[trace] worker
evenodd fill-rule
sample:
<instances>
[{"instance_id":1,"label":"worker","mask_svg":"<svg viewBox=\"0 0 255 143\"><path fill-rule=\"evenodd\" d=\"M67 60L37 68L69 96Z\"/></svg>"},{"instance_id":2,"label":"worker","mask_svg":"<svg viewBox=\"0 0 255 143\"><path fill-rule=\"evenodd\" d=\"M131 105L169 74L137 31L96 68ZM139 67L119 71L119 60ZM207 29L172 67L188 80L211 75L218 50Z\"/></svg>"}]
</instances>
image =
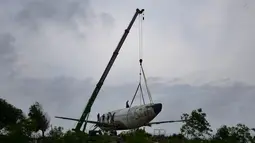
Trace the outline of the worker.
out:
<instances>
[{"instance_id":1,"label":"worker","mask_svg":"<svg viewBox=\"0 0 255 143\"><path fill-rule=\"evenodd\" d=\"M102 117L102 121L103 123L105 119L105 115L103 113Z\"/></svg>"},{"instance_id":2,"label":"worker","mask_svg":"<svg viewBox=\"0 0 255 143\"><path fill-rule=\"evenodd\" d=\"M126 104L126 108L129 108L129 104L128 103L129 101L127 99Z\"/></svg>"},{"instance_id":3,"label":"worker","mask_svg":"<svg viewBox=\"0 0 255 143\"><path fill-rule=\"evenodd\" d=\"M109 121L109 114L107 114L107 124Z\"/></svg>"},{"instance_id":4,"label":"worker","mask_svg":"<svg viewBox=\"0 0 255 143\"><path fill-rule=\"evenodd\" d=\"M100 114L98 112L97 117L98 122L100 122Z\"/></svg>"},{"instance_id":5,"label":"worker","mask_svg":"<svg viewBox=\"0 0 255 143\"><path fill-rule=\"evenodd\" d=\"M107 113L109 114L109 119L108 123L112 122L111 121L112 116L111 112Z\"/></svg>"},{"instance_id":6,"label":"worker","mask_svg":"<svg viewBox=\"0 0 255 143\"><path fill-rule=\"evenodd\" d=\"M114 118L115 112L114 112L111 118L111 122L113 123L114 122Z\"/></svg>"}]
</instances>

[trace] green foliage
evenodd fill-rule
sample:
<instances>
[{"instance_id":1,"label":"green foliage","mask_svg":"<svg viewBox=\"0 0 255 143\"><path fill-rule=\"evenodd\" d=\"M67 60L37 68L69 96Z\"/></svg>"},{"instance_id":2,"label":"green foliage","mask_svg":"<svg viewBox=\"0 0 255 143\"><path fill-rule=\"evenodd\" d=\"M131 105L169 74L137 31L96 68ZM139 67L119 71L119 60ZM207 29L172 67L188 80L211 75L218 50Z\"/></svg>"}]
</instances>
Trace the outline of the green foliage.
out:
<instances>
[{"instance_id":1,"label":"green foliage","mask_svg":"<svg viewBox=\"0 0 255 143\"><path fill-rule=\"evenodd\" d=\"M23 114L22 110L18 109L12 105L6 102L6 100L0 98L0 112L1 110L0 115L0 130L2 130L7 127L13 125L14 125L26 117Z\"/></svg>"},{"instance_id":2,"label":"green foliage","mask_svg":"<svg viewBox=\"0 0 255 143\"><path fill-rule=\"evenodd\" d=\"M228 127L225 125L218 129L216 134L215 135L214 139L220 141L226 142L231 141L234 143L246 143L250 142L253 143L255 141L251 135L250 130L248 127L243 124L237 124L236 126L232 127Z\"/></svg>"},{"instance_id":3,"label":"green foliage","mask_svg":"<svg viewBox=\"0 0 255 143\"><path fill-rule=\"evenodd\" d=\"M211 136L212 129L210 128L210 124L207 120L206 117L206 113L203 112L201 108L192 111L190 115L186 113L184 113L181 117L182 120L186 120L185 121L184 125L180 128L182 134L187 137L189 138L198 139L202 139L208 136Z\"/></svg>"},{"instance_id":4,"label":"green foliage","mask_svg":"<svg viewBox=\"0 0 255 143\"><path fill-rule=\"evenodd\" d=\"M8 139L11 139L10 142L28 142L30 140L31 132L32 134L31 126L30 122L26 119L23 120L18 123L14 125L12 125L8 127L8 131L7 136L11 138Z\"/></svg>"},{"instance_id":5,"label":"green foliage","mask_svg":"<svg viewBox=\"0 0 255 143\"><path fill-rule=\"evenodd\" d=\"M64 135L63 128L64 127L59 127L53 126L55 127L51 129L48 134L48 137L52 139L50 140L53 141L55 143L62 142L63 140L62 139Z\"/></svg>"},{"instance_id":6,"label":"green foliage","mask_svg":"<svg viewBox=\"0 0 255 143\"><path fill-rule=\"evenodd\" d=\"M63 129L63 127L58 127L54 126L54 128L53 128L49 131L48 136L56 138L60 138L64 136Z\"/></svg>"},{"instance_id":7,"label":"green foliage","mask_svg":"<svg viewBox=\"0 0 255 143\"><path fill-rule=\"evenodd\" d=\"M229 128L230 132L230 136L235 136L240 143L246 143L252 140L251 133L250 135L250 130L246 125L242 124L237 124L237 126L235 127L231 127Z\"/></svg>"},{"instance_id":8,"label":"green foliage","mask_svg":"<svg viewBox=\"0 0 255 143\"><path fill-rule=\"evenodd\" d=\"M36 132L40 130L42 131L42 136L44 137L45 130L46 131L49 127L49 119L47 117L46 113L44 113L41 105L37 102L35 104L31 105L31 107L29 109L29 113L28 115L34 125L34 131Z\"/></svg>"},{"instance_id":9,"label":"green foliage","mask_svg":"<svg viewBox=\"0 0 255 143\"><path fill-rule=\"evenodd\" d=\"M69 130L62 136L62 141L65 143L74 142L72 143L78 142L76 143L80 142L84 143L82 142L86 142L90 139L89 138L88 134L87 134L83 132L76 132Z\"/></svg>"},{"instance_id":10,"label":"green foliage","mask_svg":"<svg viewBox=\"0 0 255 143\"><path fill-rule=\"evenodd\" d=\"M173 135L168 137L168 141L171 143L178 143L182 141L186 141L186 138L181 134L173 134Z\"/></svg>"},{"instance_id":11,"label":"green foliage","mask_svg":"<svg viewBox=\"0 0 255 143\"><path fill-rule=\"evenodd\" d=\"M150 142L150 139L151 135L147 133L143 130L139 129L136 130L127 132L122 134L122 136L127 143L135 143Z\"/></svg>"},{"instance_id":12,"label":"green foliage","mask_svg":"<svg viewBox=\"0 0 255 143\"><path fill-rule=\"evenodd\" d=\"M250 133L250 129L246 126L243 124L238 124L234 127L228 127L224 126L225 131L226 129L228 130L224 132L228 132L228 136L227 136L224 138L221 137L221 139L230 139L234 141L239 143L243 143L252 142L252 137ZM219 128L218 132L220 130ZM217 133L216 134L217 136Z\"/></svg>"}]
</instances>

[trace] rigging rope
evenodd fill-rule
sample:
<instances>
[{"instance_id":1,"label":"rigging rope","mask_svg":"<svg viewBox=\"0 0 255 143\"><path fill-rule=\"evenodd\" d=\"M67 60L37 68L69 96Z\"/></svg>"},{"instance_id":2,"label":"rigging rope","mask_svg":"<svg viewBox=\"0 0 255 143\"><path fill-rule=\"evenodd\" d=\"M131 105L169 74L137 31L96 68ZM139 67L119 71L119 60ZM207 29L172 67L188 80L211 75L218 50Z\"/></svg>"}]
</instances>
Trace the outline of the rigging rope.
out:
<instances>
[{"instance_id":1,"label":"rigging rope","mask_svg":"<svg viewBox=\"0 0 255 143\"><path fill-rule=\"evenodd\" d=\"M139 54L140 58L139 56L140 60L139 58L140 66L140 84L141 82L141 72L142 72L145 84L147 91L149 97L150 103L153 103L152 97L149 89L148 86L144 70L142 65L143 59L143 55L142 51L143 53L142 47L143 49L143 25L142 23L144 19L144 13L141 18L141 16L138 18L140 18L139 22L140 20L139 35L139 44L140 42L139 47ZM142 89L141 90L142 92Z\"/></svg>"},{"instance_id":2,"label":"rigging rope","mask_svg":"<svg viewBox=\"0 0 255 143\"><path fill-rule=\"evenodd\" d=\"M150 103L153 103L152 97L149 89L148 86L146 78L145 73L143 69L142 65L141 63L141 67L144 79L145 84L147 91L149 97Z\"/></svg>"},{"instance_id":3,"label":"rigging rope","mask_svg":"<svg viewBox=\"0 0 255 143\"><path fill-rule=\"evenodd\" d=\"M142 91L141 84L140 84L141 97L143 101L143 104L145 104L144 95L143 95L143 90ZM140 101L140 102L142 102ZM142 104L140 103L140 104ZM140 99L141 100L141 99Z\"/></svg>"},{"instance_id":4,"label":"rigging rope","mask_svg":"<svg viewBox=\"0 0 255 143\"><path fill-rule=\"evenodd\" d=\"M145 103L142 87L141 83L142 75L143 75L144 80L147 92L150 102L151 103L153 103L152 97L150 91L148 87L146 78L144 70L142 65L143 59L143 55L142 51L143 45L143 34L142 21L144 20L144 16L142 14L142 18L141 15L139 15L139 60L140 66L139 79L139 83L136 90L131 102L130 107L131 107L139 89L140 87L140 105L143 100L143 104L145 104Z\"/></svg>"},{"instance_id":5,"label":"rigging rope","mask_svg":"<svg viewBox=\"0 0 255 143\"><path fill-rule=\"evenodd\" d=\"M139 15L139 59L142 59L143 57L143 52L142 54L143 50L142 52L143 44L143 33L142 35L143 31L142 27L143 17L142 19L141 15Z\"/></svg>"},{"instance_id":6,"label":"rigging rope","mask_svg":"<svg viewBox=\"0 0 255 143\"><path fill-rule=\"evenodd\" d=\"M139 19L139 62L141 58L142 60L143 55L142 54L142 45L143 47L142 42L142 17L140 14ZM142 105L142 101L143 99L143 104L145 104L144 97L143 96L143 92L141 82L141 72L142 74L141 67L139 73L139 77L140 91L140 105Z\"/></svg>"},{"instance_id":7,"label":"rigging rope","mask_svg":"<svg viewBox=\"0 0 255 143\"><path fill-rule=\"evenodd\" d=\"M139 15L139 59L142 59L142 34L141 30L142 24L141 15ZM141 70L140 68L139 75L139 83L141 94L140 92L140 106L142 104L141 101L142 99L141 98L143 98L143 94L141 88L142 90L141 81Z\"/></svg>"}]
</instances>

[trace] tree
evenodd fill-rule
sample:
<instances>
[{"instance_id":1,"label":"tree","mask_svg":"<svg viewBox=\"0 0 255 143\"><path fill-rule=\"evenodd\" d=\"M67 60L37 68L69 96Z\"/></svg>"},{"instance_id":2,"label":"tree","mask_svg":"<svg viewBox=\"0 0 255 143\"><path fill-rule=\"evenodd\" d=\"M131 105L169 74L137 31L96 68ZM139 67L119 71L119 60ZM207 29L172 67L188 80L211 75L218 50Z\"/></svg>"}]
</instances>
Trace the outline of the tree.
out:
<instances>
[{"instance_id":1,"label":"tree","mask_svg":"<svg viewBox=\"0 0 255 143\"><path fill-rule=\"evenodd\" d=\"M55 126L49 131L48 136L56 138L60 138L64 136L63 129L63 127L57 127Z\"/></svg>"},{"instance_id":2,"label":"tree","mask_svg":"<svg viewBox=\"0 0 255 143\"><path fill-rule=\"evenodd\" d=\"M239 143L246 143L250 142L252 143L254 142L253 138L250 133L250 129L246 126L243 124L237 124L236 126L232 127L228 127L225 125L221 126L217 131L217 132L214 137L214 139L220 141L224 142Z\"/></svg>"},{"instance_id":3,"label":"tree","mask_svg":"<svg viewBox=\"0 0 255 143\"><path fill-rule=\"evenodd\" d=\"M230 136L235 137L238 141L239 143L243 143L252 142L252 137L250 133L250 130L246 125L242 124L238 124L234 127L229 127Z\"/></svg>"},{"instance_id":4,"label":"tree","mask_svg":"<svg viewBox=\"0 0 255 143\"><path fill-rule=\"evenodd\" d=\"M211 136L212 128L211 130L210 125L206 118L206 113L203 112L201 108L192 111L190 115L186 113L184 113L181 117L182 120L186 120L185 121L184 125L181 128L181 133L185 136L189 138L190 137L194 139L198 139L205 138L207 134L207 136Z\"/></svg>"},{"instance_id":5,"label":"tree","mask_svg":"<svg viewBox=\"0 0 255 143\"><path fill-rule=\"evenodd\" d=\"M21 109L19 109L12 105L7 102L3 99L0 99L0 126L1 134L5 136L9 143L10 142L28 142L30 138L32 132L31 127L31 123L23 113Z\"/></svg>"},{"instance_id":6,"label":"tree","mask_svg":"<svg viewBox=\"0 0 255 143\"><path fill-rule=\"evenodd\" d=\"M22 120L16 124L14 125L9 126L8 129L9 132L7 134L8 138L9 136L10 142L29 142L32 132L31 123L28 119L24 119Z\"/></svg>"},{"instance_id":7,"label":"tree","mask_svg":"<svg viewBox=\"0 0 255 143\"><path fill-rule=\"evenodd\" d=\"M225 125L221 126L218 130L217 128L217 131L214 137L217 141L218 140L222 141L227 142L227 139L228 141L230 137L229 128Z\"/></svg>"},{"instance_id":8,"label":"tree","mask_svg":"<svg viewBox=\"0 0 255 143\"><path fill-rule=\"evenodd\" d=\"M72 143L79 142L88 142L88 138L89 138L88 134L87 134L83 132L76 132L69 130L65 133L65 134L63 138L64 142L68 143L71 142L69 143L74 142Z\"/></svg>"},{"instance_id":9,"label":"tree","mask_svg":"<svg viewBox=\"0 0 255 143\"><path fill-rule=\"evenodd\" d=\"M28 115L32 122L33 122L34 126L34 131L37 132L40 130L41 130L43 138L45 136L45 132L49 127L49 119L47 117L46 113L44 113L41 105L37 102L35 104L31 105L31 107L29 109L29 113Z\"/></svg>"},{"instance_id":10,"label":"tree","mask_svg":"<svg viewBox=\"0 0 255 143\"><path fill-rule=\"evenodd\" d=\"M70 130L68 130L64 135L63 139L64 139L65 142L71 142L69 143L74 142L78 142L78 139L76 133Z\"/></svg>"},{"instance_id":11,"label":"tree","mask_svg":"<svg viewBox=\"0 0 255 143\"><path fill-rule=\"evenodd\" d=\"M174 135L171 135L168 137L168 141L171 143L181 143L186 141L186 138L181 134L172 134Z\"/></svg>"},{"instance_id":12,"label":"tree","mask_svg":"<svg viewBox=\"0 0 255 143\"><path fill-rule=\"evenodd\" d=\"M59 127L53 126L55 127L51 129L48 134L48 137L50 137L52 142L57 143L58 142L62 142L62 139L64 135L63 128L64 127Z\"/></svg>"},{"instance_id":13,"label":"tree","mask_svg":"<svg viewBox=\"0 0 255 143\"><path fill-rule=\"evenodd\" d=\"M21 121L21 120L25 119L25 117L22 111L23 110L21 110L6 102L6 100L0 98L0 112L1 110L0 115L0 130L7 130L3 128L5 128L9 126L14 125Z\"/></svg>"},{"instance_id":14,"label":"tree","mask_svg":"<svg viewBox=\"0 0 255 143\"><path fill-rule=\"evenodd\" d=\"M147 143L151 142L149 140L151 139L151 135L145 132L144 130L140 129L136 129L136 130L125 132L127 133L122 133L121 136L125 141L125 142L130 143L136 143L147 142L145 143L149 142Z\"/></svg>"}]
</instances>

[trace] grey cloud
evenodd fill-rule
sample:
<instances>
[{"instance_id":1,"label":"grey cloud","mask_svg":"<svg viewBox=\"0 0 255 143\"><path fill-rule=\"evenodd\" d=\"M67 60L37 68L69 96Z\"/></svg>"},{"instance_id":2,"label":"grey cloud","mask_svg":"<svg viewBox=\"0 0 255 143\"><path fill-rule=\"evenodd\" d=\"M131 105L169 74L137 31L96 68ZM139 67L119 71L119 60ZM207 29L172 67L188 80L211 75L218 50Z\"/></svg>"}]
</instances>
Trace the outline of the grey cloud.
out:
<instances>
[{"instance_id":1,"label":"grey cloud","mask_svg":"<svg viewBox=\"0 0 255 143\"><path fill-rule=\"evenodd\" d=\"M103 26L106 26L106 28L110 28L114 26L114 18L108 13L103 13L99 16L101 17Z\"/></svg>"},{"instance_id":2,"label":"grey cloud","mask_svg":"<svg viewBox=\"0 0 255 143\"><path fill-rule=\"evenodd\" d=\"M255 90L255 86L251 86L246 84L233 82L233 83L226 86L206 85L196 86L180 84L174 85L170 85L164 84L151 86L151 90L154 96L154 100L158 101L163 103L163 109L161 113L155 120L179 119L182 113L190 113L193 109L202 108L207 113L209 122L210 122L214 130L223 124L230 125L234 125L238 123L243 123L251 127L255 126L254 122L253 122L255 118L252 114L252 112L255 108L252 106L255 100L254 96ZM153 128L159 128L166 129L168 133L178 132L182 124L171 124L167 125L160 125ZM152 129L148 128L148 130L152 132Z\"/></svg>"},{"instance_id":3,"label":"grey cloud","mask_svg":"<svg viewBox=\"0 0 255 143\"><path fill-rule=\"evenodd\" d=\"M88 97L87 94L91 89L92 85L89 80L79 81L72 78L64 77L55 77L57 78L49 79L15 78L10 79L2 81L0 84L1 85L0 90L1 98L5 98L11 103L20 108L27 113L30 105L36 101L40 102L45 110L49 115L53 124L56 125L60 123L61 126L61 121L55 120L53 116L60 115L78 116L84 107ZM62 125L65 126L67 125Z\"/></svg>"},{"instance_id":4,"label":"grey cloud","mask_svg":"<svg viewBox=\"0 0 255 143\"><path fill-rule=\"evenodd\" d=\"M166 53L170 56L166 60L169 61L168 68L162 67L159 69L164 69L166 73L164 74L170 73L174 75L183 76L192 72L198 72L202 70L206 70L210 73L207 76L217 71L217 78L228 76L233 79L240 80L254 84L254 66L251 66L254 59L253 53L255 52L253 47L254 45L254 36L255 31L253 27L255 21L254 10L254 2L252 1L227 0L227 1L194 2L178 1L172 1L170 7L169 2L165 1L164 9L164 18L155 16L153 19L158 21L157 26L159 27L165 24L165 28L158 28L154 31L161 31L161 33L169 33L159 38L162 40L155 39L159 44L165 42L162 46L158 46L152 56L158 53L163 57ZM157 11L159 16L163 11ZM248 7L250 8L244 7L245 2ZM151 63L157 60L153 59ZM152 64L156 66L160 65Z\"/></svg>"},{"instance_id":5,"label":"grey cloud","mask_svg":"<svg viewBox=\"0 0 255 143\"><path fill-rule=\"evenodd\" d=\"M53 76L71 73L81 70L75 70L75 68L86 67L80 63L87 63L87 59L91 59L89 55L86 55L87 51L82 51L86 48L87 49L91 48L90 44L91 42L90 38L94 31L95 23L102 22L100 26L106 29L110 28L113 23L114 18L108 13L98 13L92 8L89 0L81 1L83 0L77 0L71 1L67 0L59 1L55 0L51 1L35 0L28 0L22 1L16 0L2 3L0 6L1 11L0 16L1 21L0 26L0 30L4 32L9 33L15 38L14 50L16 54L17 65L11 65L18 70L20 75L31 76L38 75ZM84 68L82 72L89 72L89 68ZM64 60L70 63L66 64L67 63L62 61ZM76 55L82 53L82 56ZM70 65L73 68L69 68Z\"/></svg>"},{"instance_id":6,"label":"grey cloud","mask_svg":"<svg viewBox=\"0 0 255 143\"><path fill-rule=\"evenodd\" d=\"M49 26L53 24L61 26L65 25L70 26L76 26L74 21L80 18L89 25L95 15L89 5L89 1L40 1L42 0L32 1L29 0L20 2L18 0L15 6L12 2L2 3L1 6L1 10L6 10L6 15L0 15L0 19L4 21L1 25L0 30L9 32L0 35L0 76L1 80L0 85L1 85L0 90L1 97L6 99L16 106L27 112L28 108L33 102L38 101L43 104L44 108L48 112L54 123L54 115L61 114L57 111L61 111L69 113L80 113L87 99L87 92L91 90L92 86L90 83L91 79L80 81L77 80L72 77L67 77L59 76L48 78L35 78L18 76L22 73L17 68L17 63L25 64L25 66L20 68L26 68L26 63L21 59L24 53L31 51L39 50L38 47L33 47L28 44L32 43L32 39L37 37L43 41L47 38L42 35L38 30L43 29L48 27L43 27L45 23ZM69 106L73 108L78 109L77 112L73 112L65 108ZM46 67L56 68L46 64ZM79 101L81 107L73 106L71 105L79 105ZM10 77L10 72L14 76ZM36 37L30 36L32 35L36 35ZM32 63L34 59L30 59ZM22 30L28 28L28 30Z\"/></svg>"},{"instance_id":7,"label":"grey cloud","mask_svg":"<svg viewBox=\"0 0 255 143\"><path fill-rule=\"evenodd\" d=\"M9 33L0 33L0 64L1 68L0 73L0 77L5 78L11 76L13 76L15 74L16 70L14 67L15 62L17 58L16 57L17 55L15 51L14 46L15 38Z\"/></svg>"},{"instance_id":8,"label":"grey cloud","mask_svg":"<svg viewBox=\"0 0 255 143\"><path fill-rule=\"evenodd\" d=\"M55 21L58 24L66 24L64 25L71 24L71 25L75 24L74 22L75 18L82 18L83 20L87 20L86 23L89 23L89 19L94 15L91 16L92 12L92 10L90 7L89 2L88 0L82 1L77 0L75 1L70 1L66 0L62 1L54 0L46 1L38 0L36 1L26 1L23 3L23 7L21 11L16 15L16 21L20 23L24 26L30 26L36 28L42 24L42 23Z\"/></svg>"},{"instance_id":9,"label":"grey cloud","mask_svg":"<svg viewBox=\"0 0 255 143\"><path fill-rule=\"evenodd\" d=\"M12 64L12 61L9 61L15 58L14 52L15 53L13 45L13 42L15 42L15 39L11 34L7 33L1 33L0 36L0 53L1 61L11 62Z\"/></svg>"}]
</instances>

